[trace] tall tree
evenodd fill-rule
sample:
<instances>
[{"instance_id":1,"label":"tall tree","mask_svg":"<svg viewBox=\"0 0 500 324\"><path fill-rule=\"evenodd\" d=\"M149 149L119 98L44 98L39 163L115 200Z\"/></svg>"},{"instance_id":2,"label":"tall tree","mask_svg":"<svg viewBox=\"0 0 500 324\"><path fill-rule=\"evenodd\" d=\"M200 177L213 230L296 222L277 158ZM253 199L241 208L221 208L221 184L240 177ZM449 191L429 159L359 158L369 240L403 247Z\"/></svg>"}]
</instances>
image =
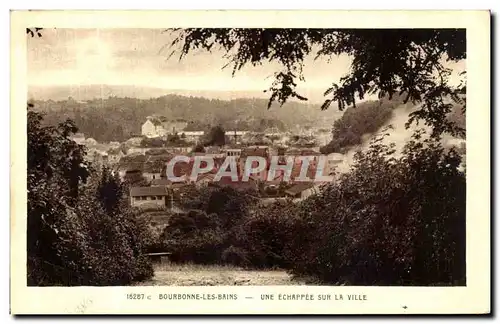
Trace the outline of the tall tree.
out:
<instances>
[{"instance_id":1,"label":"tall tree","mask_svg":"<svg viewBox=\"0 0 500 324\"><path fill-rule=\"evenodd\" d=\"M76 131L75 125L69 120L56 127L46 127L42 126L43 115L31 110L28 104L27 143L27 188L28 194L27 237L28 283L33 284L47 281L49 277L53 278L59 276L60 270L66 266L62 257L62 248L60 243L69 237L68 219L72 218L78 197L80 184L86 181L89 174L89 165L84 161L85 149L71 140L69 136ZM78 222L74 222L74 226L78 227Z\"/></svg>"},{"instance_id":2,"label":"tall tree","mask_svg":"<svg viewBox=\"0 0 500 324\"><path fill-rule=\"evenodd\" d=\"M120 203L123 199L124 189L120 180L117 175L113 175L108 168L105 167L101 172L101 177L97 187L97 197L100 202L106 213L111 215L115 214L119 212Z\"/></svg>"},{"instance_id":3,"label":"tall tree","mask_svg":"<svg viewBox=\"0 0 500 324\"><path fill-rule=\"evenodd\" d=\"M268 61L277 61L283 68L275 73L275 80L270 89L269 108L274 100L283 105L290 98L308 100L305 96L296 92L297 80L304 81L303 66L305 57L309 55L328 59L341 54L348 54L352 59L350 70L338 83L333 83L324 93L326 97L321 109L326 109L335 101L341 111L349 105L356 106L356 98L363 99L365 95L378 93L379 97L390 96L397 93L406 95L405 102L422 103L421 108L411 114L407 126L413 122L419 120L432 127L434 135L439 135L444 132L455 134L463 134L464 130L449 122L446 117L453 107L445 98L449 97L461 104L465 112L465 100L461 94L465 94L465 83L455 86L448 84L451 71L443 62L458 61L466 58L466 29L319 29L261 28L249 29L227 28L189 28L187 29L169 29L177 34L171 45L174 49L171 55L178 53L181 59L195 49L210 51L220 47L228 60L225 66L231 66L234 74L245 66L250 65L255 66Z\"/></svg>"},{"instance_id":4,"label":"tall tree","mask_svg":"<svg viewBox=\"0 0 500 324\"><path fill-rule=\"evenodd\" d=\"M149 233L146 225L130 207L123 194L121 182L105 168L100 176L84 161L85 148L71 140L69 136L78 130L70 120L55 127L42 126L43 116L28 107L28 157L27 180L28 198L27 259L27 285L124 285L136 280L142 280L151 276L153 271L150 263L144 254Z\"/></svg>"},{"instance_id":5,"label":"tall tree","mask_svg":"<svg viewBox=\"0 0 500 324\"><path fill-rule=\"evenodd\" d=\"M221 126L213 126L208 133L205 141L205 145L212 145L223 146L225 143L225 132L222 128Z\"/></svg>"}]
</instances>

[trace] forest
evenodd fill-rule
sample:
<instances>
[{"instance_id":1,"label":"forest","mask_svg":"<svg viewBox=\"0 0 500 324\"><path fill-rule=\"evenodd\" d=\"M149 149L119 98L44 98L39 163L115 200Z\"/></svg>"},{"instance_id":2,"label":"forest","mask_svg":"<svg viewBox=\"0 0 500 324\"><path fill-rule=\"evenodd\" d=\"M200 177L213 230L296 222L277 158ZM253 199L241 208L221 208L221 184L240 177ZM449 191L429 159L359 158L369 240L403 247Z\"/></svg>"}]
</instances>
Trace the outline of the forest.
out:
<instances>
[{"instance_id":1,"label":"forest","mask_svg":"<svg viewBox=\"0 0 500 324\"><path fill-rule=\"evenodd\" d=\"M42 101L38 100L33 101L35 111L45 112L44 124L55 125L68 119L73 120L81 133L100 142L106 142L115 141L122 142L135 135L140 134L142 125L150 115L161 115L171 119L181 118L190 121L186 130L201 130L208 131L212 126L220 125L223 129L230 130L234 129L261 132L274 127L282 131L297 125L305 125L314 123L314 116L320 112L319 106L308 106L301 103L291 102L284 107L275 107L267 108L267 101L262 99L236 99L231 101L174 95L168 95L157 98L145 99L111 97L104 99L96 99L84 101L78 101L71 98L62 101L46 100Z\"/></svg>"}]
</instances>

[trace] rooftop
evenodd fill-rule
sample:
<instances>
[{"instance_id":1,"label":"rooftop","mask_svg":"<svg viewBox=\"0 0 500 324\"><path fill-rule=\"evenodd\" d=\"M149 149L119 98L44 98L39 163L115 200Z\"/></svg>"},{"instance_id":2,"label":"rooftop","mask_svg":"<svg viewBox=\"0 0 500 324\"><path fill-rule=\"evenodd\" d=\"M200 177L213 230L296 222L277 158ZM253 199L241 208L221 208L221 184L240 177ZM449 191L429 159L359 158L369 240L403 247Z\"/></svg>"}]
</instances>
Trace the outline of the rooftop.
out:
<instances>
[{"instance_id":1,"label":"rooftop","mask_svg":"<svg viewBox=\"0 0 500 324\"><path fill-rule=\"evenodd\" d=\"M120 161L118 167L116 168L120 171L142 171L143 169L143 163L141 162L124 162Z\"/></svg>"},{"instance_id":2,"label":"rooftop","mask_svg":"<svg viewBox=\"0 0 500 324\"><path fill-rule=\"evenodd\" d=\"M168 194L167 189L164 187L132 187L130 190L130 196L134 197L143 196L167 196Z\"/></svg>"},{"instance_id":3,"label":"rooftop","mask_svg":"<svg viewBox=\"0 0 500 324\"><path fill-rule=\"evenodd\" d=\"M242 157L253 156L268 157L269 151L267 148L262 148L255 147L251 148L247 148L243 149L242 153Z\"/></svg>"},{"instance_id":4,"label":"rooftop","mask_svg":"<svg viewBox=\"0 0 500 324\"><path fill-rule=\"evenodd\" d=\"M159 179L153 179L151 182L151 186L166 186L172 184L172 181L171 181L166 178L161 178Z\"/></svg>"}]
</instances>

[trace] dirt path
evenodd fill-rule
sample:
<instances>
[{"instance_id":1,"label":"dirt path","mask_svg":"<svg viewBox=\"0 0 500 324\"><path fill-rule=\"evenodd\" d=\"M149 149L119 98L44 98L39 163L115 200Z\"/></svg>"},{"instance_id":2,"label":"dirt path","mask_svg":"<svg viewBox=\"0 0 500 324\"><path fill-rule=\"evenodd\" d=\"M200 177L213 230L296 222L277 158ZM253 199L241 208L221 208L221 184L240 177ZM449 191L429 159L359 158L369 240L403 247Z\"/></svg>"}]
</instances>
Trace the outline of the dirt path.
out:
<instances>
[{"instance_id":1,"label":"dirt path","mask_svg":"<svg viewBox=\"0 0 500 324\"><path fill-rule=\"evenodd\" d=\"M232 286L239 285L243 286L248 285L304 285L304 283L296 281L288 274L284 271L276 270L261 271L253 270L246 270L232 267L185 265L187 266L164 265L156 267L154 276L151 280L141 283L141 285L170 286L211 286L228 285Z\"/></svg>"}]
</instances>

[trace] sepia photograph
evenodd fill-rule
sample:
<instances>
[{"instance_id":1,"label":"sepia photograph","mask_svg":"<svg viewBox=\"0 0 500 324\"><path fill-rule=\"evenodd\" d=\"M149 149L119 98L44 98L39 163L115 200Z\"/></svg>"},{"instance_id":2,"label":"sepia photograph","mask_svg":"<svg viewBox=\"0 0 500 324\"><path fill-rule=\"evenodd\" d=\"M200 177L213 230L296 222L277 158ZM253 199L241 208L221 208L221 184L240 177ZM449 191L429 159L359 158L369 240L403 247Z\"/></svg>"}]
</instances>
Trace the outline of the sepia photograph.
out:
<instances>
[{"instance_id":1,"label":"sepia photograph","mask_svg":"<svg viewBox=\"0 0 500 324\"><path fill-rule=\"evenodd\" d=\"M469 32L466 28L399 28L289 27L195 27L188 27L133 27L30 25L23 28L26 63L26 112L25 116L26 150L25 215L15 219L25 223L25 286L30 287L122 287L126 299L150 299L152 295L139 291L152 286L160 290L152 298L170 301L265 299L276 301L368 301L365 293L338 293L327 290L317 293L294 292L293 287L449 287L468 288L471 262L467 262L469 232L467 148L478 143L467 141L466 103L468 98ZM287 287L286 293L253 294L250 298L228 289L234 286ZM489 104L472 109L489 113ZM192 285L206 290L178 290ZM226 287L214 293L205 289Z\"/></svg>"}]
</instances>

